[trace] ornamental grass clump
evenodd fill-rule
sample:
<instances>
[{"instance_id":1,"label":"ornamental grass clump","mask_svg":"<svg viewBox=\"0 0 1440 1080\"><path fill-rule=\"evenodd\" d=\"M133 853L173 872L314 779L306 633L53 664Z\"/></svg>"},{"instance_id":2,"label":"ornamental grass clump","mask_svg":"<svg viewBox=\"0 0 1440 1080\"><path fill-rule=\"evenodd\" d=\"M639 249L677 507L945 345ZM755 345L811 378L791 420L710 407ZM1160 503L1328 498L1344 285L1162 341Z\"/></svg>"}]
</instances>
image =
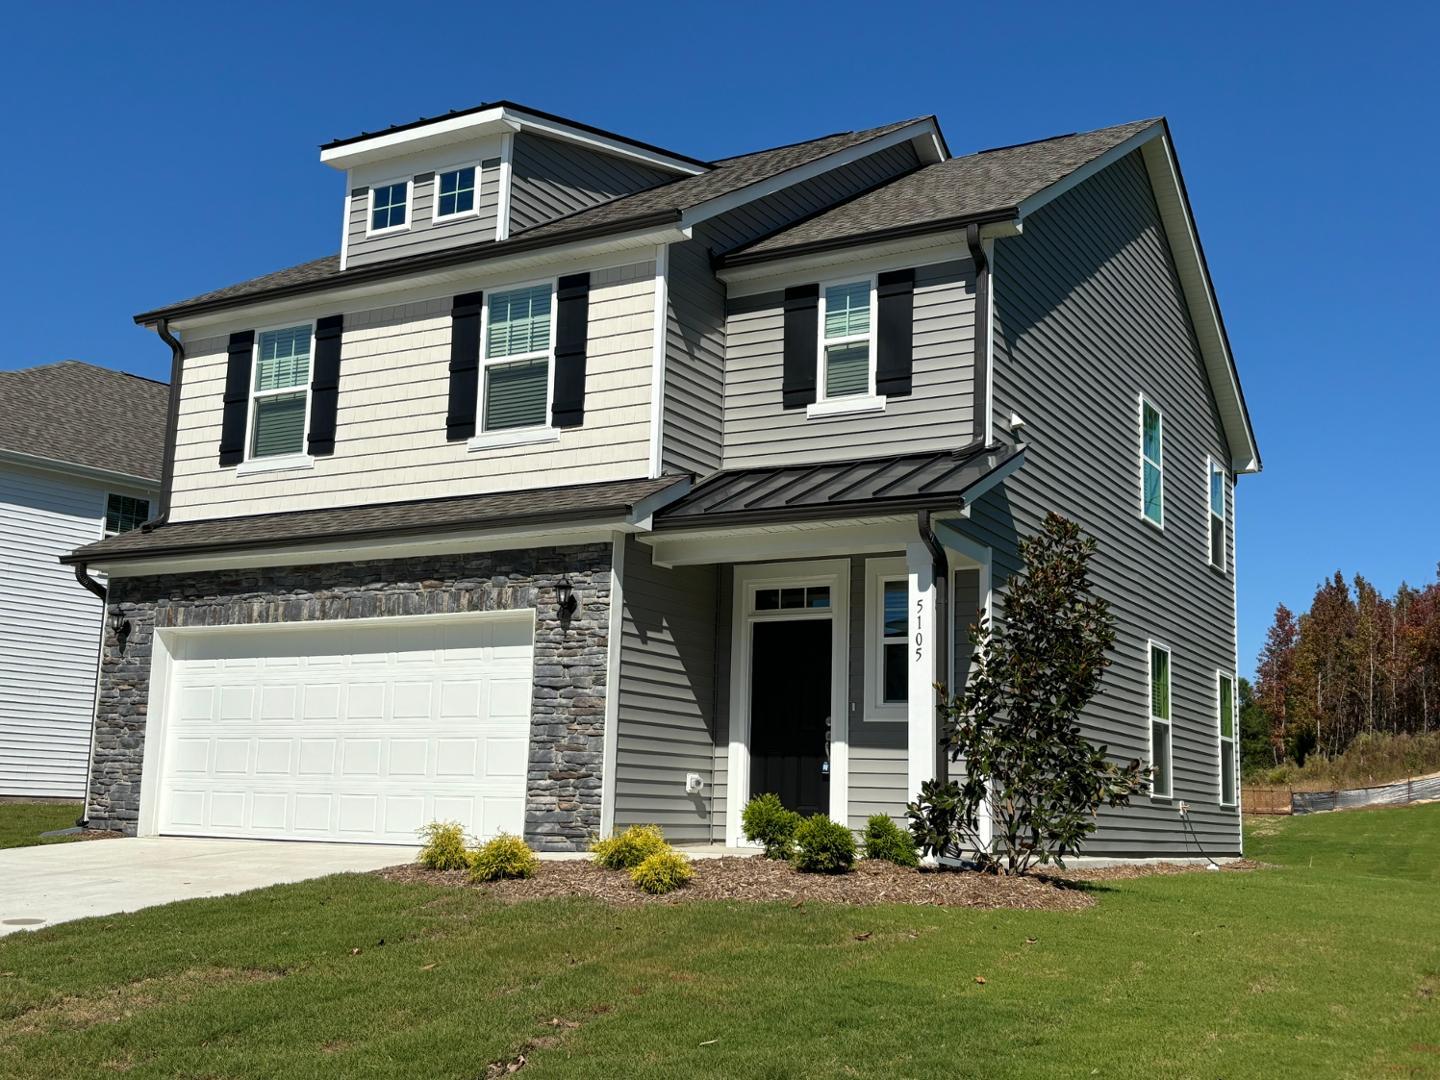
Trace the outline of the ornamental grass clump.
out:
<instances>
[{"instance_id":1,"label":"ornamental grass clump","mask_svg":"<svg viewBox=\"0 0 1440 1080\"><path fill-rule=\"evenodd\" d=\"M875 814L868 819L863 839L863 848L865 859L887 861L902 867L913 868L918 867L919 860L914 839L909 833L898 826L887 814Z\"/></svg>"},{"instance_id":2,"label":"ornamental grass clump","mask_svg":"<svg viewBox=\"0 0 1440 1080\"><path fill-rule=\"evenodd\" d=\"M532 877L538 869L539 859L519 836L501 833L470 854L470 876L473 881L481 882Z\"/></svg>"},{"instance_id":3,"label":"ornamental grass clump","mask_svg":"<svg viewBox=\"0 0 1440 1080\"><path fill-rule=\"evenodd\" d=\"M649 857L668 850L668 846L659 827L654 825L633 825L618 835L594 843L591 848L597 864L603 868L619 870L627 870L637 867Z\"/></svg>"},{"instance_id":4,"label":"ornamental grass clump","mask_svg":"<svg viewBox=\"0 0 1440 1080\"><path fill-rule=\"evenodd\" d=\"M630 870L631 881L641 890L652 895L664 895L687 884L694 877L694 870L690 859L667 846L664 850L651 854Z\"/></svg>"},{"instance_id":5,"label":"ornamental grass clump","mask_svg":"<svg viewBox=\"0 0 1440 1080\"><path fill-rule=\"evenodd\" d=\"M851 870L856 854L855 837L848 827L823 815L817 814L802 820L795 832L795 851L791 859L793 867L800 872L834 874L845 873Z\"/></svg>"},{"instance_id":6,"label":"ornamental grass clump","mask_svg":"<svg viewBox=\"0 0 1440 1080\"><path fill-rule=\"evenodd\" d=\"M469 868L469 860L463 829L459 823L436 821L423 827L418 831L424 842L417 859L420 865L433 870L456 870Z\"/></svg>"},{"instance_id":7,"label":"ornamental grass clump","mask_svg":"<svg viewBox=\"0 0 1440 1080\"><path fill-rule=\"evenodd\" d=\"M742 828L748 841L763 845L765 856L772 859L789 859L793 850L796 832L802 820L801 815L784 807L777 794L766 793L753 797L742 810Z\"/></svg>"}]
</instances>

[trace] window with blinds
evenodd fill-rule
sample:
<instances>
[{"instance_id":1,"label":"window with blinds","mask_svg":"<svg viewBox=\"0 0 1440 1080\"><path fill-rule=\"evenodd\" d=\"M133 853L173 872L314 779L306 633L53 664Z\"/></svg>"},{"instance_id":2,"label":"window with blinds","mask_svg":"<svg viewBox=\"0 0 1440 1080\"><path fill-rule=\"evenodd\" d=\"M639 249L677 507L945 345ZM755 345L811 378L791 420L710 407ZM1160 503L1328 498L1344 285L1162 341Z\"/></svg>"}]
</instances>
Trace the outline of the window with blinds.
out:
<instances>
[{"instance_id":1,"label":"window with blinds","mask_svg":"<svg viewBox=\"0 0 1440 1080\"><path fill-rule=\"evenodd\" d=\"M552 334L553 290L550 284L489 294L482 385L482 431L493 431L545 425L548 418Z\"/></svg>"},{"instance_id":2,"label":"window with blinds","mask_svg":"<svg viewBox=\"0 0 1440 1080\"><path fill-rule=\"evenodd\" d=\"M304 450L304 443L313 328L311 323L299 326L262 332L258 337L254 377L252 381L252 415L250 445L250 458L258 458L299 454Z\"/></svg>"},{"instance_id":3,"label":"window with blinds","mask_svg":"<svg viewBox=\"0 0 1440 1080\"><path fill-rule=\"evenodd\" d=\"M826 286L822 293L822 356L819 400L868 394L872 392L873 349L872 282L865 280Z\"/></svg>"},{"instance_id":4,"label":"window with blinds","mask_svg":"<svg viewBox=\"0 0 1440 1080\"><path fill-rule=\"evenodd\" d=\"M1171 687L1170 654L1168 650L1152 643L1150 647L1149 675L1150 687L1149 695L1151 762L1152 769L1151 792L1153 797L1170 798L1173 790L1171 723Z\"/></svg>"}]
</instances>

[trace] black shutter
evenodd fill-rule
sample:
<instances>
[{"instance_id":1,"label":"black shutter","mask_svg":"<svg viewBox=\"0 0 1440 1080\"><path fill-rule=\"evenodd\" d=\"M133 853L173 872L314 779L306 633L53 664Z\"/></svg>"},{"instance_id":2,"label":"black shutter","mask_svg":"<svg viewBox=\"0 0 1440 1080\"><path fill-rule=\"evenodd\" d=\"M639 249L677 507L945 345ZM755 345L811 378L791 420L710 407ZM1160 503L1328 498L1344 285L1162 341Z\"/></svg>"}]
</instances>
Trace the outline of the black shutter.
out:
<instances>
[{"instance_id":1,"label":"black shutter","mask_svg":"<svg viewBox=\"0 0 1440 1080\"><path fill-rule=\"evenodd\" d=\"M317 321L315 335L315 352L311 386L310 423L308 438L309 453L314 456L332 455L334 451L343 320L343 315L323 317Z\"/></svg>"},{"instance_id":2,"label":"black shutter","mask_svg":"<svg viewBox=\"0 0 1440 1080\"><path fill-rule=\"evenodd\" d=\"M243 461L254 341L254 330L231 333L229 340L227 370L223 402L223 416L219 455L220 466L237 465Z\"/></svg>"},{"instance_id":3,"label":"black shutter","mask_svg":"<svg viewBox=\"0 0 1440 1080\"><path fill-rule=\"evenodd\" d=\"M552 425L557 428L577 427L583 423L586 370L586 350L588 331L588 298L591 278L588 273L560 277L557 284L554 395L552 407Z\"/></svg>"},{"instance_id":4,"label":"black shutter","mask_svg":"<svg viewBox=\"0 0 1440 1080\"><path fill-rule=\"evenodd\" d=\"M914 269L905 269L878 274L877 283L877 345L876 394L882 396L908 396L912 391Z\"/></svg>"},{"instance_id":5,"label":"black shutter","mask_svg":"<svg viewBox=\"0 0 1440 1080\"><path fill-rule=\"evenodd\" d=\"M818 285L810 284L786 288L784 295L783 394L783 407L787 409L806 406L816 401L818 296Z\"/></svg>"},{"instance_id":6,"label":"black shutter","mask_svg":"<svg viewBox=\"0 0 1440 1080\"><path fill-rule=\"evenodd\" d=\"M469 439L475 435L481 334L482 292L454 296L452 307L452 340L451 344L449 400L447 419L447 440Z\"/></svg>"}]
</instances>

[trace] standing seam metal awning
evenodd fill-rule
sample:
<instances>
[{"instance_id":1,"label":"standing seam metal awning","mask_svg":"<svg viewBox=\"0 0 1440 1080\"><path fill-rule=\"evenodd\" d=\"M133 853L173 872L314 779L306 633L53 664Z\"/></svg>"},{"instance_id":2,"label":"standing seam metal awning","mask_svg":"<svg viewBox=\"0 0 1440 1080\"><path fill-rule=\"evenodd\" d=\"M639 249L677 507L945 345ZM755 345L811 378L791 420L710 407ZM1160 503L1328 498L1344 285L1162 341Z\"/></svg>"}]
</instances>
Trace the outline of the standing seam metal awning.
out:
<instances>
[{"instance_id":1,"label":"standing seam metal awning","mask_svg":"<svg viewBox=\"0 0 1440 1080\"><path fill-rule=\"evenodd\" d=\"M890 512L934 506L958 507L972 501L1023 463L1024 444L921 453L808 465L782 466L723 471L702 482L690 492L655 515L656 530L826 516L848 516L869 512Z\"/></svg>"}]
</instances>

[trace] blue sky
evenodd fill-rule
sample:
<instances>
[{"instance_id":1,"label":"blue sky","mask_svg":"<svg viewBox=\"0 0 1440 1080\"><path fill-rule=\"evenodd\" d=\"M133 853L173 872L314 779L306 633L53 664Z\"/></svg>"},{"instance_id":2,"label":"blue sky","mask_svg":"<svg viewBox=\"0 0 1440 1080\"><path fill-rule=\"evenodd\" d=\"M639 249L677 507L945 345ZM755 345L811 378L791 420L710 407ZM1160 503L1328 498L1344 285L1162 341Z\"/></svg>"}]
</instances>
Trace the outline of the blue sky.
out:
<instances>
[{"instance_id":1,"label":"blue sky","mask_svg":"<svg viewBox=\"0 0 1440 1080\"><path fill-rule=\"evenodd\" d=\"M129 320L135 312L337 250L342 177L317 162L320 141L505 96L705 158L936 112L956 153L1164 113L1169 117L1264 453L1266 472L1239 483L1240 664L1248 672L1277 600L1303 608L1319 580L1335 569L1364 573L1383 588L1432 579L1440 555L1435 408L1440 399L1440 355L1430 331L1440 287L1436 198L1439 13L1429 5L909 5L902 19L873 4L549 5L530 42L523 23L482 6L350 2L342 5L28 4L6 12L8 50L0 84L8 109L0 184L8 212L0 275L6 342L0 368L75 358L164 378L169 352Z\"/></svg>"}]
</instances>

